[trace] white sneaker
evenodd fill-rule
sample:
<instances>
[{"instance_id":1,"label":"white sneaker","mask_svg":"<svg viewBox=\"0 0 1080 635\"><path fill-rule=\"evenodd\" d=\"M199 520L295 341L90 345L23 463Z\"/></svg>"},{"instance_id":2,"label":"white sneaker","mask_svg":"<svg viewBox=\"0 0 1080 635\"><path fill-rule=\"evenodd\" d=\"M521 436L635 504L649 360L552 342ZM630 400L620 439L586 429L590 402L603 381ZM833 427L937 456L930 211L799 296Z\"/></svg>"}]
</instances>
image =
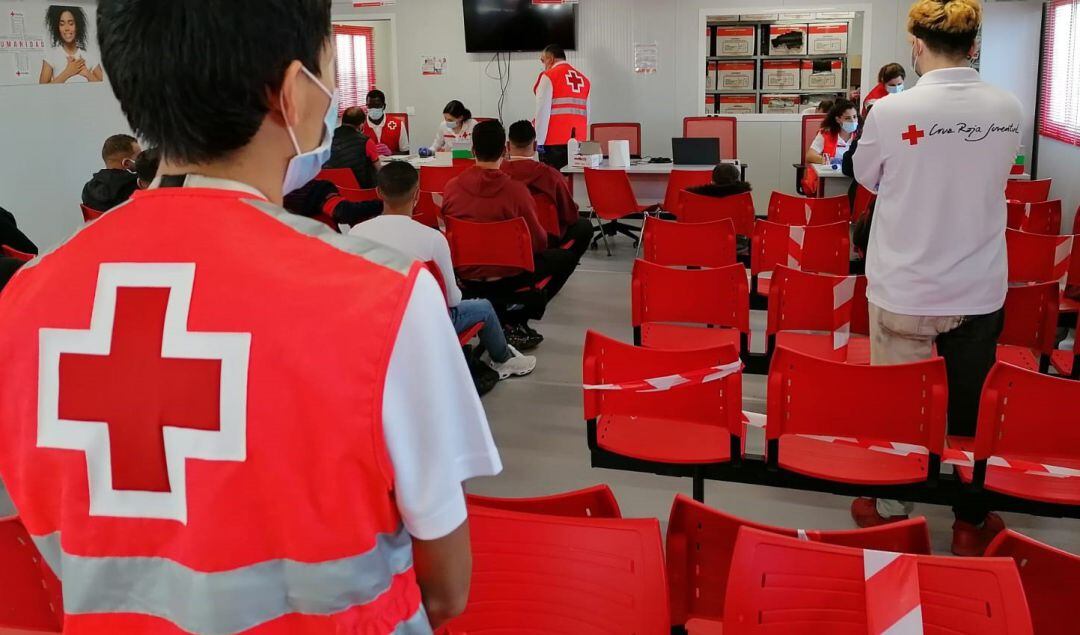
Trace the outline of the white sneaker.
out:
<instances>
[{"instance_id":1,"label":"white sneaker","mask_svg":"<svg viewBox=\"0 0 1080 635\"><path fill-rule=\"evenodd\" d=\"M513 347L508 345L511 356L507 361L501 363L489 359L489 366L500 375L500 380L505 380L512 376L525 376L531 373L535 368L537 361L535 357L523 355Z\"/></svg>"}]
</instances>

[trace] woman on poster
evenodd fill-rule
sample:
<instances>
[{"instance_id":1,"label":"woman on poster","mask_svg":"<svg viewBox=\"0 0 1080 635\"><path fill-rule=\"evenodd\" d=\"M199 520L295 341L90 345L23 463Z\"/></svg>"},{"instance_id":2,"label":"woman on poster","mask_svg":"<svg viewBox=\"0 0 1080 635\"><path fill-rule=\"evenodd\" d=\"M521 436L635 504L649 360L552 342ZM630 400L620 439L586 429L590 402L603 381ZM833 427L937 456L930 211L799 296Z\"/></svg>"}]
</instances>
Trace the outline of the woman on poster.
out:
<instances>
[{"instance_id":1,"label":"woman on poster","mask_svg":"<svg viewBox=\"0 0 1080 635\"><path fill-rule=\"evenodd\" d=\"M103 70L97 58L88 52L87 45L88 31L86 14L81 7L52 5L47 10L45 22L53 44L46 53L39 79L39 84L78 82L101 82L103 78Z\"/></svg>"}]
</instances>

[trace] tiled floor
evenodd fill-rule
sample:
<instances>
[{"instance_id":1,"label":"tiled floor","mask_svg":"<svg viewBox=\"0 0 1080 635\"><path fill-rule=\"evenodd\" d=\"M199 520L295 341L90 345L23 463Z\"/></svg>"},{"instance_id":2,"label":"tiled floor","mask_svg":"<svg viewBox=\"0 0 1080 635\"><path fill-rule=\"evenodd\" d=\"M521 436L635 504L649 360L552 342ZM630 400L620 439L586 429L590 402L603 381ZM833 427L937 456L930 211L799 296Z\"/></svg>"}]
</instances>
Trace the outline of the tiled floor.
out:
<instances>
[{"instance_id":1,"label":"tiled floor","mask_svg":"<svg viewBox=\"0 0 1080 635\"><path fill-rule=\"evenodd\" d=\"M503 382L483 399L505 468L500 476L470 482L469 491L496 496L535 496L604 483L611 485L626 516L666 519L675 493L690 494L690 480L590 468L582 415L581 354L586 329L593 329L630 342L629 271L635 254L628 240L620 238L613 245L614 257L608 258L602 248L588 254L538 327L547 339L535 353L540 363L532 376ZM850 499L827 494L790 491L773 488L711 482L706 485L706 503L761 522L794 527L825 529L853 527L848 513ZM1004 514L1008 527L1074 553L1080 553L1080 521ZM928 516L936 551L947 552L951 538L952 513L944 506L918 505L915 513ZM763 413L765 384L759 375L744 378L745 409ZM764 327L764 314L755 312L753 323L756 336Z\"/></svg>"}]
</instances>

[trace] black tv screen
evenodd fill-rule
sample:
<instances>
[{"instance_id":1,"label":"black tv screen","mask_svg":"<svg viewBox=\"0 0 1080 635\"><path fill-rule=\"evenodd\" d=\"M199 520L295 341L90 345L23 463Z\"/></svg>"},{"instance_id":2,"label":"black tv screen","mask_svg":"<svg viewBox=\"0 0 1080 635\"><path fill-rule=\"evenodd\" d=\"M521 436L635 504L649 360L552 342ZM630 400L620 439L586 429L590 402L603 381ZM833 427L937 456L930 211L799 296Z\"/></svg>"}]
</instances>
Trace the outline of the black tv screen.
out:
<instances>
[{"instance_id":1,"label":"black tv screen","mask_svg":"<svg viewBox=\"0 0 1080 635\"><path fill-rule=\"evenodd\" d=\"M576 49L576 26L577 4L534 4L533 0L463 0L466 49L469 53L520 51L539 51L551 44L557 44L568 50Z\"/></svg>"}]
</instances>

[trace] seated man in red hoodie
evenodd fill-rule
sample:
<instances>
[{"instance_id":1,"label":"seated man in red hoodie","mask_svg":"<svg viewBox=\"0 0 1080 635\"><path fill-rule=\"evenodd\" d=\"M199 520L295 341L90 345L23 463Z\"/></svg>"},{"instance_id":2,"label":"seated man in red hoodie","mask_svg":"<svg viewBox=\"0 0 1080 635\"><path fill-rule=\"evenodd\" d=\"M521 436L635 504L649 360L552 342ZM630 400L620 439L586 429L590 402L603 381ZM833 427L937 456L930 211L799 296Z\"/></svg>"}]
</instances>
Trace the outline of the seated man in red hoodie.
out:
<instances>
[{"instance_id":1,"label":"seated man in red hoodie","mask_svg":"<svg viewBox=\"0 0 1080 635\"><path fill-rule=\"evenodd\" d=\"M570 250L579 259L588 248L593 235L593 228L589 221L580 217L578 206L574 200L565 179L559 171L537 159L537 139L535 127L528 121L521 120L511 125L508 132L507 159L500 168L514 179L526 185L533 196L542 198L554 204L558 219L559 235L549 235L549 245Z\"/></svg>"},{"instance_id":2,"label":"seated man in red hoodie","mask_svg":"<svg viewBox=\"0 0 1080 635\"><path fill-rule=\"evenodd\" d=\"M469 297L486 297L499 309L509 340L515 346L524 339L539 342L543 337L527 325L527 320L541 318L547 303L556 296L576 267L578 256L562 249L549 249L547 233L538 221L534 199L526 186L512 179L500 169L506 144L506 132L499 121L486 121L475 126L472 139L476 165L450 181L444 191L443 213L445 217L475 222L495 222L524 217L529 229L534 256L535 271L531 273L511 270L501 267L471 267L458 269L458 273L465 283L464 290ZM504 299L508 293L548 278L543 301L526 303L523 310L507 310Z\"/></svg>"}]
</instances>

